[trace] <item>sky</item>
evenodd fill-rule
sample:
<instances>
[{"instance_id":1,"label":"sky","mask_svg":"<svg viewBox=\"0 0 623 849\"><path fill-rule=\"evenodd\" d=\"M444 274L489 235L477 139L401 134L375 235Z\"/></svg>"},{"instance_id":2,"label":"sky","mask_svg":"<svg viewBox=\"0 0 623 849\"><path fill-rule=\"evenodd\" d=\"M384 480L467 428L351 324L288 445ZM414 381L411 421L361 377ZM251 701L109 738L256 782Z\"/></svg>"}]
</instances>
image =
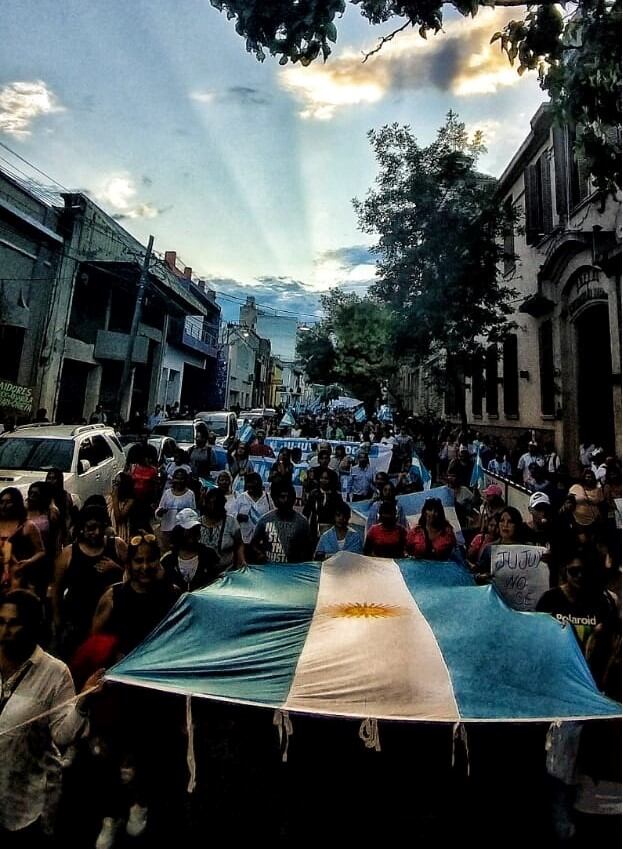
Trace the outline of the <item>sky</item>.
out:
<instances>
[{"instance_id":1,"label":"sky","mask_svg":"<svg viewBox=\"0 0 623 849\"><path fill-rule=\"evenodd\" d=\"M225 319L237 319L240 298L252 293L259 303L309 323L319 311L318 293L334 286L363 294L374 275L373 237L360 233L351 199L365 197L378 171L366 132L389 123L408 124L422 145L431 142L449 109L456 111L470 130L483 129L488 149L478 168L499 176L529 130L529 120L544 98L534 74L519 76L489 38L509 18L522 16L523 9L482 9L474 20L447 13L443 32L424 41L415 31L402 33L363 65L361 58L393 24L372 28L352 5L338 24L338 43L328 62L281 67L274 58L258 63L228 20L205 0L132 0L89 0L3 0L3 47L0 59L0 142L66 187L86 192L143 243L153 233L156 251L175 250L182 261L217 290ZM15 167L45 183L50 182L0 146L0 168Z\"/></svg>"}]
</instances>

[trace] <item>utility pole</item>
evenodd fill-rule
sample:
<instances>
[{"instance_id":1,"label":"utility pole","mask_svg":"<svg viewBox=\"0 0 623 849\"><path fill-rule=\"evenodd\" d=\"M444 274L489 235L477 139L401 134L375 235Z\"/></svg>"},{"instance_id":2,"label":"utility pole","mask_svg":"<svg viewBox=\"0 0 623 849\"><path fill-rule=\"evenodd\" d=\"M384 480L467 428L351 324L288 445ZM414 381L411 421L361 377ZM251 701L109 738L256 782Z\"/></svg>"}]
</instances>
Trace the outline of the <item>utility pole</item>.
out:
<instances>
[{"instance_id":1,"label":"utility pole","mask_svg":"<svg viewBox=\"0 0 623 849\"><path fill-rule=\"evenodd\" d=\"M134 311L126 355L123 368L121 381L119 401L119 409L121 414L124 401L129 389L135 344L142 312L142 307L149 274L149 265L153 248L154 236L150 235L140 274ZM131 398L128 407L128 413L129 415L131 404Z\"/></svg>"}]
</instances>

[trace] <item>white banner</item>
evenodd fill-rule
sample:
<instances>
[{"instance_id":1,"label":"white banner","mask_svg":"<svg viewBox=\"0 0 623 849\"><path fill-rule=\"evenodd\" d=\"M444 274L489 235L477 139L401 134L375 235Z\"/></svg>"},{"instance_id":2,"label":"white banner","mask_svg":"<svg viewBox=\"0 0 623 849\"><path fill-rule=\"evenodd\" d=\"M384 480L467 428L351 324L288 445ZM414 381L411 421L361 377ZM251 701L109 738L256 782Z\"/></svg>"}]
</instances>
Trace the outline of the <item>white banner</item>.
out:
<instances>
[{"instance_id":1,"label":"white banner","mask_svg":"<svg viewBox=\"0 0 623 849\"><path fill-rule=\"evenodd\" d=\"M518 611L534 611L540 598L549 588L549 568L541 559L546 550L538 546L522 545L493 545L491 552L491 573L494 585L509 606Z\"/></svg>"}]
</instances>

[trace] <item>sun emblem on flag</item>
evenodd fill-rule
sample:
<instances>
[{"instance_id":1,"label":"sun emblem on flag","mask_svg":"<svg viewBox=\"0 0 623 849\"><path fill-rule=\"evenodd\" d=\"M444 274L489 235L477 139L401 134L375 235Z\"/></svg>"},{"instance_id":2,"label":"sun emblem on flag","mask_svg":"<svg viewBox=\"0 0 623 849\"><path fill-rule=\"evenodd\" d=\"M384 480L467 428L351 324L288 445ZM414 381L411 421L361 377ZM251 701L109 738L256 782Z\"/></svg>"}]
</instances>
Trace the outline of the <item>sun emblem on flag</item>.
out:
<instances>
[{"instance_id":1,"label":"sun emblem on flag","mask_svg":"<svg viewBox=\"0 0 623 849\"><path fill-rule=\"evenodd\" d=\"M401 615L405 610L398 606L371 602L358 602L348 603L349 602L326 606L323 611L333 618L389 618Z\"/></svg>"}]
</instances>

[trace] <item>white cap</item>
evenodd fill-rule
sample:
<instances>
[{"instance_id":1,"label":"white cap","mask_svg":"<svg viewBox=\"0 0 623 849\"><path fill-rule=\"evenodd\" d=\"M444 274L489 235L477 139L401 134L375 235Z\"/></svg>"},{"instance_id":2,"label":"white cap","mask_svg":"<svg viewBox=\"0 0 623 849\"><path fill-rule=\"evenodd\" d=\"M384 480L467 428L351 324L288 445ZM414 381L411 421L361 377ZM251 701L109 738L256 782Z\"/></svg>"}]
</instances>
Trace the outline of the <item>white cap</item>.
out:
<instances>
[{"instance_id":1,"label":"white cap","mask_svg":"<svg viewBox=\"0 0 623 849\"><path fill-rule=\"evenodd\" d=\"M191 508L185 508L178 511L175 521L175 525L184 528L185 530L189 530L194 527L200 526L201 522L198 513Z\"/></svg>"},{"instance_id":2,"label":"white cap","mask_svg":"<svg viewBox=\"0 0 623 849\"><path fill-rule=\"evenodd\" d=\"M529 509L531 510L535 507L541 505L550 505L550 500L547 494L541 491L537 491L532 494L529 499Z\"/></svg>"}]
</instances>

